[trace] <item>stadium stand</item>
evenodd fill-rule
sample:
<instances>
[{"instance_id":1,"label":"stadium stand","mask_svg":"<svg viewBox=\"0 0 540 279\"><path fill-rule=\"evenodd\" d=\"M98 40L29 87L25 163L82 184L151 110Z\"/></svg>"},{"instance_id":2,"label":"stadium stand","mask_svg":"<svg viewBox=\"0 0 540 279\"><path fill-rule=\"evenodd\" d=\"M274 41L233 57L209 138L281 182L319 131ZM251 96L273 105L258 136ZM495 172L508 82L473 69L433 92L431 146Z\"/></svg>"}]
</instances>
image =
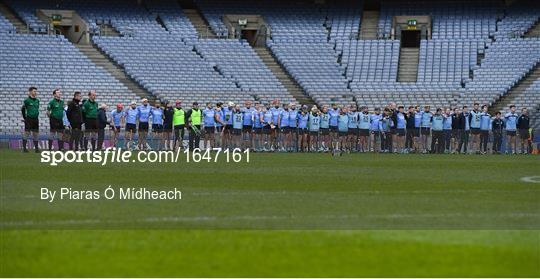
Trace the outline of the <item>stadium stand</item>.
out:
<instances>
[{"instance_id":1,"label":"stadium stand","mask_svg":"<svg viewBox=\"0 0 540 279\"><path fill-rule=\"evenodd\" d=\"M443 39L468 38L472 39L483 38L487 38L496 31L496 23L501 1L432 1L427 0L423 1L381 1L381 11L379 23L379 29L382 36L386 38L390 37L393 16L400 15L431 15L433 19L433 39Z\"/></svg>"},{"instance_id":2,"label":"stadium stand","mask_svg":"<svg viewBox=\"0 0 540 279\"><path fill-rule=\"evenodd\" d=\"M294 100L287 92L285 88L264 64L252 48L246 41L233 40L215 40L208 39L196 41L195 49L208 62L215 63L218 70L241 88L241 90L253 95L257 100L266 103L270 103L273 99L278 99L285 103L293 102Z\"/></svg>"},{"instance_id":3,"label":"stadium stand","mask_svg":"<svg viewBox=\"0 0 540 279\"><path fill-rule=\"evenodd\" d=\"M347 65L346 77L354 83L373 82L389 82L397 80L397 75L399 58L400 44L399 40L350 40L344 46L342 53L342 64Z\"/></svg>"},{"instance_id":4,"label":"stadium stand","mask_svg":"<svg viewBox=\"0 0 540 279\"><path fill-rule=\"evenodd\" d=\"M0 66L2 73L0 80L0 101L3 105L0 115L2 119L0 129L5 130L16 130L23 127L20 114L20 107L22 102L26 97L26 91L29 86L37 86L44 101L51 97L53 89L61 87L67 100L74 91L88 92L90 90L95 90L99 93L104 92L100 97L103 103L112 104L119 102L126 103L136 99L135 95L103 69L95 65L65 38L52 35L0 33ZM48 127L49 123L44 119L42 123L43 127Z\"/></svg>"},{"instance_id":5,"label":"stadium stand","mask_svg":"<svg viewBox=\"0 0 540 279\"><path fill-rule=\"evenodd\" d=\"M16 12L16 16L24 21L24 23L28 26L29 30L35 33L47 33L47 25L40 20L38 18L36 14L36 7L40 7L40 2L36 0L31 1L26 1L6 0L5 3L12 9ZM50 7L49 3L42 3L46 5L42 8L46 8Z\"/></svg>"},{"instance_id":6,"label":"stadium stand","mask_svg":"<svg viewBox=\"0 0 540 279\"><path fill-rule=\"evenodd\" d=\"M500 101L496 103L492 110L493 112L498 111L503 111L511 104L515 104L519 108L527 108L530 112L534 112L531 116L533 123L540 124L538 121L540 116L538 113L534 114L540 107L540 68L540 63L537 63L533 71L526 75L522 81L511 89L506 95L502 97Z\"/></svg>"},{"instance_id":7,"label":"stadium stand","mask_svg":"<svg viewBox=\"0 0 540 279\"><path fill-rule=\"evenodd\" d=\"M16 29L15 28L3 15L0 15L0 32L4 33L8 32L12 32Z\"/></svg>"},{"instance_id":8,"label":"stadium stand","mask_svg":"<svg viewBox=\"0 0 540 279\"><path fill-rule=\"evenodd\" d=\"M466 85L464 94L460 102L464 104L469 104L476 101L491 104L504 95L515 85L533 69L536 64L540 63L540 40L536 39L512 39L493 42L486 50L485 57L482 62L482 65L474 70L474 79Z\"/></svg>"},{"instance_id":9,"label":"stadium stand","mask_svg":"<svg viewBox=\"0 0 540 279\"><path fill-rule=\"evenodd\" d=\"M525 6L512 6L507 9L504 18L497 22L497 30L494 35L497 40L511 38L520 38L536 24L537 24L539 20L538 16L540 13L540 6L532 4L532 1Z\"/></svg>"},{"instance_id":10,"label":"stadium stand","mask_svg":"<svg viewBox=\"0 0 540 279\"><path fill-rule=\"evenodd\" d=\"M240 88L224 76L219 73L218 64L207 61L193 50L193 46L187 44L177 37L165 36L159 37L155 35L149 40L145 38L129 38L95 37L94 42L110 57L125 68L128 75L157 97L163 100L174 100L181 97L187 104L196 101L200 102L207 101L215 102L224 98L236 102L248 100L254 100L251 96L242 92Z\"/></svg>"},{"instance_id":11,"label":"stadium stand","mask_svg":"<svg viewBox=\"0 0 540 279\"><path fill-rule=\"evenodd\" d=\"M183 11L177 1L171 0L162 0L158 1L151 1L145 4L147 8L148 6L148 10L162 21L166 30L173 34L177 35L183 38L192 38L194 39L198 37L197 31L193 25L183 12Z\"/></svg>"}]
</instances>

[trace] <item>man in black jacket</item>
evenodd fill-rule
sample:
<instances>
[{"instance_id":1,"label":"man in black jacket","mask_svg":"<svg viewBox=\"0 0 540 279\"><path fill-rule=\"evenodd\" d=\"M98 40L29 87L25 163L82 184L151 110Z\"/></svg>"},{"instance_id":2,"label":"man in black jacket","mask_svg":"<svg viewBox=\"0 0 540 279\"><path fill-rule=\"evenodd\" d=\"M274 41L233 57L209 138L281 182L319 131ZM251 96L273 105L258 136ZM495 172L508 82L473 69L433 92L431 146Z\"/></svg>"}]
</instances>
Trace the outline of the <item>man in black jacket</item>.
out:
<instances>
[{"instance_id":1,"label":"man in black jacket","mask_svg":"<svg viewBox=\"0 0 540 279\"><path fill-rule=\"evenodd\" d=\"M98 129L97 146L97 150L101 150L103 145L105 134L105 129L108 124L109 126L109 122L107 119L107 105L103 104L102 104L98 110Z\"/></svg>"},{"instance_id":2,"label":"man in black jacket","mask_svg":"<svg viewBox=\"0 0 540 279\"><path fill-rule=\"evenodd\" d=\"M493 144L492 149L493 153L498 154L502 153L501 152L503 133L505 127L505 123L503 119L501 117L501 112L497 112L495 116L495 118L492 122Z\"/></svg>"},{"instance_id":3,"label":"man in black jacket","mask_svg":"<svg viewBox=\"0 0 540 279\"><path fill-rule=\"evenodd\" d=\"M462 112L458 108L454 108L452 115L451 113L452 123L452 139L451 150L455 150L452 152L454 153L458 151L458 145L460 140L461 134L461 130L459 120L459 116Z\"/></svg>"},{"instance_id":4,"label":"man in black jacket","mask_svg":"<svg viewBox=\"0 0 540 279\"><path fill-rule=\"evenodd\" d=\"M528 147L529 132L530 124L527 108L522 108L522 112L520 117L518 118L516 126L519 132L519 136L521 143L521 150L522 154L528 154L530 151Z\"/></svg>"},{"instance_id":5,"label":"man in black jacket","mask_svg":"<svg viewBox=\"0 0 540 279\"><path fill-rule=\"evenodd\" d=\"M412 152L415 148L414 138L415 122L415 111L413 106L408 106L408 111L405 115L406 121L406 136L405 147L408 152Z\"/></svg>"},{"instance_id":6,"label":"man in black jacket","mask_svg":"<svg viewBox=\"0 0 540 279\"><path fill-rule=\"evenodd\" d=\"M463 152L465 154L467 153L469 141L470 123L470 114L467 106L463 106L462 108L462 112L459 114L458 119L458 127L460 130L460 138L457 153Z\"/></svg>"},{"instance_id":7,"label":"man in black jacket","mask_svg":"<svg viewBox=\"0 0 540 279\"><path fill-rule=\"evenodd\" d=\"M69 145L71 150L78 150L80 140L82 135L81 130L83 121L83 117L82 112L80 101L81 101L81 93L77 91L74 94L72 101L68 105L67 112L66 112L71 128L71 136L69 141Z\"/></svg>"}]
</instances>

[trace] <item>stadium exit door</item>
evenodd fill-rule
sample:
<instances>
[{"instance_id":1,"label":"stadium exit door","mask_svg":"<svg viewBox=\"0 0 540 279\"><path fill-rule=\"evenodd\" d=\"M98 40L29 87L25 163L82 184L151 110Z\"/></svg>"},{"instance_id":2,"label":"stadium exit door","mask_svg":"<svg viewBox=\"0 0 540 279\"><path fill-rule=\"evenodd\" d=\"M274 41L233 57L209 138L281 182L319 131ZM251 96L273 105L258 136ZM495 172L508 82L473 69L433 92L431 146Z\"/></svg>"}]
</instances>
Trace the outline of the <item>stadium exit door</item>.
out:
<instances>
[{"instance_id":1,"label":"stadium exit door","mask_svg":"<svg viewBox=\"0 0 540 279\"><path fill-rule=\"evenodd\" d=\"M255 45L257 38L257 30L241 30L241 39L244 39L248 41L251 46L255 46Z\"/></svg>"},{"instance_id":2,"label":"stadium exit door","mask_svg":"<svg viewBox=\"0 0 540 279\"><path fill-rule=\"evenodd\" d=\"M421 34L420 30L402 30L401 33L401 43L402 47L411 47L416 48L420 47L421 35Z\"/></svg>"}]
</instances>

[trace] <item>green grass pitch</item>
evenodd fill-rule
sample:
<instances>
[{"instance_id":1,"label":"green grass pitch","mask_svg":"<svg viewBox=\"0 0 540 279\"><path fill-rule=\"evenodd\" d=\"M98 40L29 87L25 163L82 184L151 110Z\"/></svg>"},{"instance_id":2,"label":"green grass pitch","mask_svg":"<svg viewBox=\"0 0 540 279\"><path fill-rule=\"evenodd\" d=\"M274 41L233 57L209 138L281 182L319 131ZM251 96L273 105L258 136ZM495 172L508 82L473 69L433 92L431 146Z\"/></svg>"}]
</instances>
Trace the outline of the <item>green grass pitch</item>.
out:
<instances>
[{"instance_id":1,"label":"green grass pitch","mask_svg":"<svg viewBox=\"0 0 540 279\"><path fill-rule=\"evenodd\" d=\"M540 160L533 156L392 155L356 154L333 157L326 154L252 154L250 163L109 164L103 167L95 164L66 164L54 167L39 163L39 155L0 150L1 177L0 276L115 277L270 277L380 277L468 277L540 277L540 184L523 182L520 178L540 175ZM165 190L176 187L182 191L182 201L95 200L57 200L52 203L40 200L40 187L56 189L67 187L77 190L102 190L109 187L142 187Z\"/></svg>"}]
</instances>

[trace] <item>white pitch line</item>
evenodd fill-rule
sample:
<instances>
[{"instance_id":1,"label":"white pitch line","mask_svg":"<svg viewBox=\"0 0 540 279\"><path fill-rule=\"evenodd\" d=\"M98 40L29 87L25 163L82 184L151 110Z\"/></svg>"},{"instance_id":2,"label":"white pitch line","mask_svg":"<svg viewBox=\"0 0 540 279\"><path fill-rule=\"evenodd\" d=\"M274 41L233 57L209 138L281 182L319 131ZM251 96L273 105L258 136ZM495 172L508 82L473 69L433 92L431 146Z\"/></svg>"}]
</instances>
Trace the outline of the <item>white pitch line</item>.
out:
<instances>
[{"instance_id":1,"label":"white pitch line","mask_svg":"<svg viewBox=\"0 0 540 279\"><path fill-rule=\"evenodd\" d=\"M238 216L180 216L158 217L151 217L140 219L131 220L103 219L78 219L64 220L42 221L34 221L30 220L24 221L16 221L0 222L0 227L21 227L44 226L73 225L104 224L146 223L161 223L202 222L204 223L218 221L235 221L242 220L257 221L280 220L294 220L317 219L333 220L337 219L341 220L366 218L371 219L411 219L418 218L422 219L429 218L454 218L458 217L465 218L531 218L540 217L540 213L514 212L515 213L495 214L463 214L459 213L443 214L374 214L360 215L354 214L332 215L316 215L306 216L284 215L280 216L276 215L270 215L252 216L248 215Z\"/></svg>"},{"instance_id":2,"label":"white pitch line","mask_svg":"<svg viewBox=\"0 0 540 279\"><path fill-rule=\"evenodd\" d=\"M522 182L533 183L540 183L540 176L529 176L527 177L523 177L520 179Z\"/></svg>"},{"instance_id":3,"label":"white pitch line","mask_svg":"<svg viewBox=\"0 0 540 279\"><path fill-rule=\"evenodd\" d=\"M507 189L509 190L501 189L456 189L444 190L399 190L395 191L373 190L345 191L259 191L261 190L254 191L250 190L240 191L221 191L193 192L185 191L185 195L199 196L226 195L301 195L314 195L323 193L324 194L344 194L348 195L353 194L374 194L372 195L387 194L447 194L490 193L505 193L528 192L540 192L540 189Z\"/></svg>"}]
</instances>

